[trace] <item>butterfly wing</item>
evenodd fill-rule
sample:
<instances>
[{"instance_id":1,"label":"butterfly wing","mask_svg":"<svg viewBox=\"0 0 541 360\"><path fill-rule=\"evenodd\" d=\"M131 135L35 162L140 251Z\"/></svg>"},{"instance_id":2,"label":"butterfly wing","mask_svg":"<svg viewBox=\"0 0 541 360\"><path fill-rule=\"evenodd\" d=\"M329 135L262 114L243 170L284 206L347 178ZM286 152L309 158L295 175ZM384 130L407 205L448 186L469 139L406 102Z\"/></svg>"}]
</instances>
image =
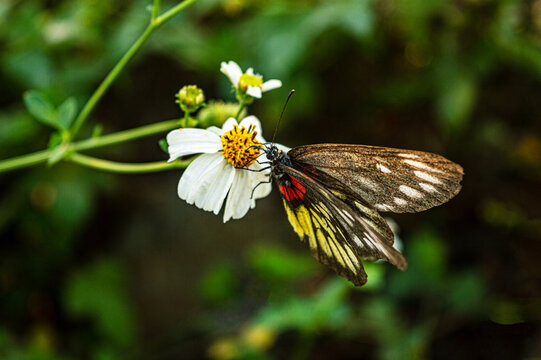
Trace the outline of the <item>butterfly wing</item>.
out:
<instances>
[{"instance_id":1,"label":"butterfly wing","mask_svg":"<svg viewBox=\"0 0 541 360\"><path fill-rule=\"evenodd\" d=\"M460 191L463 174L462 167L439 155L425 152L363 145L323 144L298 146L288 152L294 167L299 169L308 174L318 177L325 175L337 180L335 183L342 184L352 193L363 199L378 210L398 213L422 211L441 204L451 199Z\"/></svg>"},{"instance_id":2,"label":"butterfly wing","mask_svg":"<svg viewBox=\"0 0 541 360\"><path fill-rule=\"evenodd\" d=\"M334 271L358 285L365 284L367 277L360 259L381 259L389 262L404 271L408 264L402 254L392 247L393 235L384 219L371 207L365 203L363 208L356 209L341 199L340 193L329 191L319 182L290 167L279 164L274 176L279 188L290 223L303 242L307 242L313 255L318 261L331 267Z\"/></svg>"}]
</instances>

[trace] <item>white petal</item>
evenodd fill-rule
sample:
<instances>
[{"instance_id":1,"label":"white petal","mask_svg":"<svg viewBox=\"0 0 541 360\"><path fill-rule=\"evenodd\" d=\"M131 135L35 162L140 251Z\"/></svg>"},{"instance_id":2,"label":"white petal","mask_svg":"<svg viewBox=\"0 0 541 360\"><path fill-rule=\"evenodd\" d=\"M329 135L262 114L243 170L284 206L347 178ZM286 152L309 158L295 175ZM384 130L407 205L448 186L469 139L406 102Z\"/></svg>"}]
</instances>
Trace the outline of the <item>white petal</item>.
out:
<instances>
[{"instance_id":1,"label":"white petal","mask_svg":"<svg viewBox=\"0 0 541 360\"><path fill-rule=\"evenodd\" d=\"M250 195L251 197L252 186L250 186L250 180L249 171L240 169L235 169L235 177L226 201L223 220L224 223L231 219L240 219L247 213L250 208L251 202Z\"/></svg>"},{"instance_id":2,"label":"white petal","mask_svg":"<svg viewBox=\"0 0 541 360\"><path fill-rule=\"evenodd\" d=\"M178 194L180 198L185 200L190 204L194 204L198 207L208 211L212 211L217 215L229 190L235 173L233 168L221 154L203 154L192 162L185 171L181 178L178 188Z\"/></svg>"},{"instance_id":3,"label":"white petal","mask_svg":"<svg viewBox=\"0 0 541 360\"><path fill-rule=\"evenodd\" d=\"M264 92L278 88L279 88L282 86L282 82L280 80L272 79L273 80L269 80L263 83L261 86L262 91Z\"/></svg>"},{"instance_id":4,"label":"white petal","mask_svg":"<svg viewBox=\"0 0 541 360\"><path fill-rule=\"evenodd\" d=\"M237 63L233 61L229 61L228 63L224 62L221 63L220 71L226 75L230 80L236 89L238 86L239 80L243 73L240 67Z\"/></svg>"},{"instance_id":5,"label":"white petal","mask_svg":"<svg viewBox=\"0 0 541 360\"><path fill-rule=\"evenodd\" d=\"M246 93L247 94L255 98L261 98L262 96L261 88L256 86L248 86Z\"/></svg>"},{"instance_id":6,"label":"white petal","mask_svg":"<svg viewBox=\"0 0 541 360\"><path fill-rule=\"evenodd\" d=\"M178 196L182 199L187 201L188 203L193 204L194 202L192 194L193 194L205 172L210 168L216 167L221 163L223 156L217 152L212 154L204 154L196 158L187 168L184 172L178 184Z\"/></svg>"},{"instance_id":7,"label":"white petal","mask_svg":"<svg viewBox=\"0 0 541 360\"><path fill-rule=\"evenodd\" d=\"M224 133L229 131L232 130L234 125L238 125L237 120L231 117L225 121L225 122L222 127L222 132Z\"/></svg>"},{"instance_id":8,"label":"white petal","mask_svg":"<svg viewBox=\"0 0 541 360\"><path fill-rule=\"evenodd\" d=\"M200 207L206 211L212 211L216 216L219 212L234 179L235 173L234 167L230 164L224 158L222 162L222 166L218 173L208 175L211 179L210 184L206 192L204 199L201 199L200 203L195 202L196 206Z\"/></svg>"},{"instance_id":9,"label":"white petal","mask_svg":"<svg viewBox=\"0 0 541 360\"><path fill-rule=\"evenodd\" d=\"M253 76L255 76L254 72L252 67L251 67L246 70L246 74Z\"/></svg>"},{"instance_id":10,"label":"white petal","mask_svg":"<svg viewBox=\"0 0 541 360\"><path fill-rule=\"evenodd\" d=\"M182 156L199 153L214 153L222 149L220 138L218 135L210 131L199 129L188 128L186 129L179 129L171 131L167 136L168 150L170 157L169 162Z\"/></svg>"},{"instance_id":11,"label":"white petal","mask_svg":"<svg viewBox=\"0 0 541 360\"><path fill-rule=\"evenodd\" d=\"M215 126L211 126L206 129L206 130L211 132L214 133L220 137L223 135L223 130Z\"/></svg>"}]
</instances>

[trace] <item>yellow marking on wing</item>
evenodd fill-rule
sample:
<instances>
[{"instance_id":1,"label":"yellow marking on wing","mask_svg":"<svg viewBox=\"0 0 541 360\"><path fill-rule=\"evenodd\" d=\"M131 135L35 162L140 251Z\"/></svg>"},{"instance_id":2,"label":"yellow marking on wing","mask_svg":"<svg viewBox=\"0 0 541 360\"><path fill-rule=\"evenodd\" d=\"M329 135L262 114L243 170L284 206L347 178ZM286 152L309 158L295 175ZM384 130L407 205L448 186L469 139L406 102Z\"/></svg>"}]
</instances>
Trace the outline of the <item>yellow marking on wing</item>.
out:
<instances>
[{"instance_id":1,"label":"yellow marking on wing","mask_svg":"<svg viewBox=\"0 0 541 360\"><path fill-rule=\"evenodd\" d=\"M330 219L331 216L329 210L325 204L321 202L318 203L321 213L328 219Z\"/></svg>"},{"instance_id":2,"label":"yellow marking on wing","mask_svg":"<svg viewBox=\"0 0 541 360\"><path fill-rule=\"evenodd\" d=\"M346 265L343 260L338 249L338 247L334 239L328 238L328 243L334 254L334 259L341 264L342 267L346 267Z\"/></svg>"},{"instance_id":3,"label":"yellow marking on wing","mask_svg":"<svg viewBox=\"0 0 541 360\"><path fill-rule=\"evenodd\" d=\"M304 205L300 205L295 211L300 225L303 229L305 234L309 237L309 244L312 249L317 250L316 238L314 232L310 216L308 211Z\"/></svg>"},{"instance_id":4,"label":"yellow marking on wing","mask_svg":"<svg viewBox=\"0 0 541 360\"><path fill-rule=\"evenodd\" d=\"M317 230L317 236L318 242L320 245L320 246L328 257L332 258L333 256L327 240L324 234L319 227Z\"/></svg>"},{"instance_id":5,"label":"yellow marking on wing","mask_svg":"<svg viewBox=\"0 0 541 360\"><path fill-rule=\"evenodd\" d=\"M355 265L359 266L359 262L353 252L347 244L342 244L337 240L336 233L342 234L341 230L337 228L325 218L320 216L321 212L327 216L325 205L320 203L318 209L322 212L307 208L302 205L293 210L288 206L285 200L283 199L288 219L297 235L304 241L304 237L308 237L309 245L313 250L317 251L318 247L330 258L332 258L344 268L349 268L353 273L357 274L357 269Z\"/></svg>"},{"instance_id":6,"label":"yellow marking on wing","mask_svg":"<svg viewBox=\"0 0 541 360\"><path fill-rule=\"evenodd\" d=\"M317 222L318 224L326 230L328 231L328 226L325 224L327 224L326 220L325 223L321 218L316 211L312 210L310 210L310 212L312 216Z\"/></svg>"},{"instance_id":7,"label":"yellow marking on wing","mask_svg":"<svg viewBox=\"0 0 541 360\"><path fill-rule=\"evenodd\" d=\"M346 198L347 198L345 194L341 192L334 189L329 190L337 197L342 200L346 200Z\"/></svg>"},{"instance_id":8,"label":"yellow marking on wing","mask_svg":"<svg viewBox=\"0 0 541 360\"><path fill-rule=\"evenodd\" d=\"M343 244L337 243L337 246L342 256L342 257L346 264L352 272L356 274L357 272L356 268L353 263L348 253L349 247L347 244Z\"/></svg>"},{"instance_id":9,"label":"yellow marking on wing","mask_svg":"<svg viewBox=\"0 0 541 360\"><path fill-rule=\"evenodd\" d=\"M347 252L349 260L350 258L354 263L357 267L358 266L360 265L357 257L353 252L351 248L348 246L345 247L345 248Z\"/></svg>"},{"instance_id":10,"label":"yellow marking on wing","mask_svg":"<svg viewBox=\"0 0 541 360\"><path fill-rule=\"evenodd\" d=\"M318 222L321 227L327 231L328 237L324 240L329 244L331 249L334 254L334 258L344 267L348 267L353 273L357 273L357 269L351 259L356 259L352 251L347 244L340 244L336 237L336 232L343 236L342 231L331 223L327 221L322 219L316 211L312 210L311 209L311 213L314 219ZM321 205L325 206L322 204L319 204L321 209ZM358 265L358 261L354 261Z\"/></svg>"},{"instance_id":11,"label":"yellow marking on wing","mask_svg":"<svg viewBox=\"0 0 541 360\"><path fill-rule=\"evenodd\" d=\"M283 200L288 219L294 230L300 238L304 241L304 238L306 234L304 229L291 209L287 204L285 200Z\"/></svg>"}]
</instances>

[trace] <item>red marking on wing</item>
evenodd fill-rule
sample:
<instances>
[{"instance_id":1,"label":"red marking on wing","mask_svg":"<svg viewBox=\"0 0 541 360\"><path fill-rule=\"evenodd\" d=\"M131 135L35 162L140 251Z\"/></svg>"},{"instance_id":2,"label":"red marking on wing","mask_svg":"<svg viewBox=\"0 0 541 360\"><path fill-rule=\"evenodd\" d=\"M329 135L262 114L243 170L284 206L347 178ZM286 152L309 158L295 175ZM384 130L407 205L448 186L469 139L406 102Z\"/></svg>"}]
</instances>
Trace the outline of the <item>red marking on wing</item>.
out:
<instances>
[{"instance_id":1,"label":"red marking on wing","mask_svg":"<svg viewBox=\"0 0 541 360\"><path fill-rule=\"evenodd\" d=\"M285 186L281 184L277 187L279 187L279 191L284 195L287 201L291 201L290 200L287 190L286 186Z\"/></svg>"},{"instance_id":2,"label":"red marking on wing","mask_svg":"<svg viewBox=\"0 0 541 360\"><path fill-rule=\"evenodd\" d=\"M294 177L290 176L291 178L292 185L299 191L296 192L298 192L301 199L303 198L303 194L307 193L306 192L306 189L299 180Z\"/></svg>"},{"instance_id":3,"label":"red marking on wing","mask_svg":"<svg viewBox=\"0 0 541 360\"><path fill-rule=\"evenodd\" d=\"M299 180L291 176L290 175L291 185L293 186L287 186L283 184L279 184L279 191L283 194L287 201L291 201L295 199L299 199L302 200L306 191L306 189Z\"/></svg>"},{"instance_id":4,"label":"red marking on wing","mask_svg":"<svg viewBox=\"0 0 541 360\"><path fill-rule=\"evenodd\" d=\"M288 193L291 200L292 200L298 197L296 192L292 187L288 187L287 190Z\"/></svg>"}]
</instances>

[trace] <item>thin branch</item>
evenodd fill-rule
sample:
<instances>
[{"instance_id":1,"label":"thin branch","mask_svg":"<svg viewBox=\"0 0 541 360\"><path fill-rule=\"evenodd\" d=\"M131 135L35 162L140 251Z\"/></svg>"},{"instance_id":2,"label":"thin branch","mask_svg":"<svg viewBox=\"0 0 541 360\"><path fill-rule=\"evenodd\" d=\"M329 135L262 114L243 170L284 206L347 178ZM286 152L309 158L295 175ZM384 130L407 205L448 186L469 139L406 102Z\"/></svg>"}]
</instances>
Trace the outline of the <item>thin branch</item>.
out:
<instances>
[{"instance_id":1,"label":"thin branch","mask_svg":"<svg viewBox=\"0 0 541 360\"><path fill-rule=\"evenodd\" d=\"M192 160L183 161L179 160L171 162L162 161L158 162L140 163L128 163L111 161L97 158L77 153L74 153L66 159L66 160L91 168L108 172L133 174L136 173L147 173L178 169L183 169L187 167Z\"/></svg>"}]
</instances>

